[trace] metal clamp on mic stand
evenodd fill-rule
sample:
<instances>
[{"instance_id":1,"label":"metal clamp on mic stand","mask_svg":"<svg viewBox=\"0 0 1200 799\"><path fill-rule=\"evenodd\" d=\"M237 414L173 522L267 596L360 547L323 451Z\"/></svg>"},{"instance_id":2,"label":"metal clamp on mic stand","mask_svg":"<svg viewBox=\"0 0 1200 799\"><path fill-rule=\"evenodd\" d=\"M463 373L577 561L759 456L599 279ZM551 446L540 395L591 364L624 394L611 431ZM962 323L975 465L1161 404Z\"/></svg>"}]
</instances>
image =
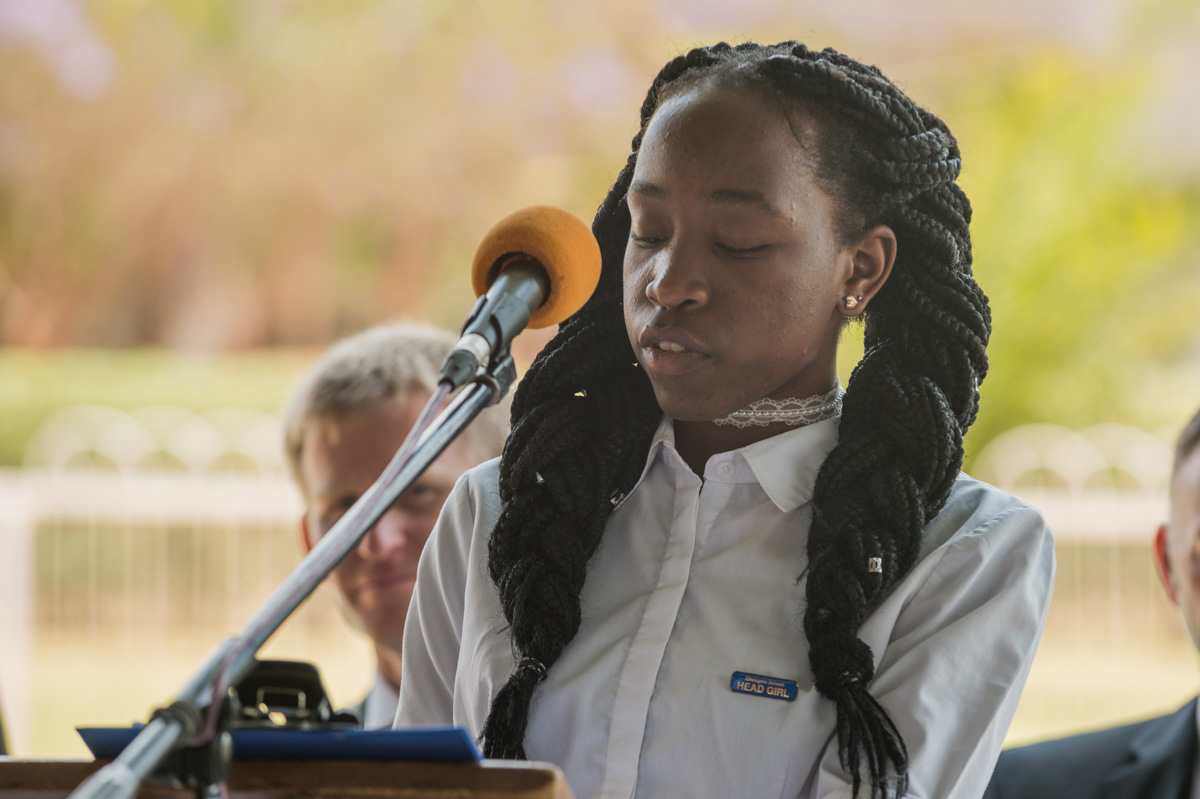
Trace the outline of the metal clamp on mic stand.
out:
<instances>
[{"instance_id":1,"label":"metal clamp on mic stand","mask_svg":"<svg viewBox=\"0 0 1200 799\"><path fill-rule=\"evenodd\" d=\"M155 712L150 720L114 761L100 769L72 792L71 797L119 799L135 797L142 780L164 781L178 787L195 787L198 798L226 795L224 783L232 756L229 691L257 665L254 655L270 636L360 542L381 517L484 408L503 398L517 377L506 341L460 394L434 421L429 421L453 389L447 381L439 385L408 437L379 478L305 557L236 636L219 644L172 704Z\"/></svg>"},{"instance_id":2,"label":"metal clamp on mic stand","mask_svg":"<svg viewBox=\"0 0 1200 799\"><path fill-rule=\"evenodd\" d=\"M173 749L148 775L147 780L177 788L194 788L196 797L218 797L226 795L223 788L232 760L233 743L229 726L230 716L229 699L221 703L217 730L207 741L198 745ZM199 728L201 722L199 709L191 703L178 701L155 712L151 719L167 719L178 723L185 727Z\"/></svg>"}]
</instances>

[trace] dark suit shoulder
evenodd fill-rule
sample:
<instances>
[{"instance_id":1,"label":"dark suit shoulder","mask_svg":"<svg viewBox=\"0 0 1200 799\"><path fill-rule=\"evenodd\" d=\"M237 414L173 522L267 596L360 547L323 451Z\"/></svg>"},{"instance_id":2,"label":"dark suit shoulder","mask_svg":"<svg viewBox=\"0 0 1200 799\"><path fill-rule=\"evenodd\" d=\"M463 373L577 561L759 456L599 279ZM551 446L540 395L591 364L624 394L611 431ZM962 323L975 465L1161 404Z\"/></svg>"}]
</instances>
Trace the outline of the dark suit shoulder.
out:
<instances>
[{"instance_id":1,"label":"dark suit shoulder","mask_svg":"<svg viewBox=\"0 0 1200 799\"><path fill-rule=\"evenodd\" d=\"M1098 793L1100 780L1109 769L1127 762L1130 757L1129 742L1148 721L1121 726L1002 751L989 788L988 797L1036 797L1091 796ZM1000 793L992 792L993 787L1003 788Z\"/></svg>"},{"instance_id":2,"label":"dark suit shoulder","mask_svg":"<svg viewBox=\"0 0 1200 799\"><path fill-rule=\"evenodd\" d=\"M1141 777L1154 781L1167 766L1177 773L1180 762L1189 765L1195 754L1195 700L1175 713L1139 722L1002 751L984 799L1056 799L1067 796L1082 799L1104 795L1107 786Z\"/></svg>"}]
</instances>

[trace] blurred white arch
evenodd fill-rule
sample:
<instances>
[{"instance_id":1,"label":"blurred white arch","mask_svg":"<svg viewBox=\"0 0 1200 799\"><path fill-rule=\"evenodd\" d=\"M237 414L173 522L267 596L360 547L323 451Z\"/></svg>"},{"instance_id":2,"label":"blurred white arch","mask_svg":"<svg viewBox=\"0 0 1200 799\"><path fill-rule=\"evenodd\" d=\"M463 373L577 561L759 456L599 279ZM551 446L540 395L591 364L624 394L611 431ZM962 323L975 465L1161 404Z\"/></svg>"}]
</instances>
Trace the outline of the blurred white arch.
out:
<instances>
[{"instance_id":1,"label":"blurred white arch","mask_svg":"<svg viewBox=\"0 0 1200 799\"><path fill-rule=\"evenodd\" d=\"M276 416L251 408L225 407L202 413L172 406L148 406L129 412L98 405L74 405L56 412L43 422L31 438L25 454L25 467L58 471L84 468L127 472L181 469L195 474L229 470L253 472L262 475L281 475L284 468L281 423Z\"/></svg>"},{"instance_id":2,"label":"blurred white arch","mask_svg":"<svg viewBox=\"0 0 1200 799\"><path fill-rule=\"evenodd\" d=\"M57 411L44 421L34 433L26 450L25 465L41 466L56 470L78 468L110 468L120 471L137 468L138 464L158 449L158 443L145 427L129 414L111 407L96 405L75 405Z\"/></svg>"},{"instance_id":3,"label":"blurred white arch","mask_svg":"<svg viewBox=\"0 0 1200 799\"><path fill-rule=\"evenodd\" d=\"M1153 495L1165 493L1170 478L1172 446L1162 433L1151 433L1129 425L1114 423L1103 423L1075 430L1053 424L1030 424L1014 428L996 437L977 456L973 470L974 476L1015 494L1028 489L1045 490L1061 489L1075 494L1095 490L1134 490Z\"/></svg>"},{"instance_id":4,"label":"blurred white arch","mask_svg":"<svg viewBox=\"0 0 1200 799\"><path fill-rule=\"evenodd\" d=\"M1106 423L1075 430L1052 424L1030 424L1011 429L993 439L978 455L971 470L972 475L1018 496L1043 511L1057 540L1106 543L1149 541L1158 524L1166 518L1175 431L1168 429L1152 433L1120 423Z\"/></svg>"}]
</instances>

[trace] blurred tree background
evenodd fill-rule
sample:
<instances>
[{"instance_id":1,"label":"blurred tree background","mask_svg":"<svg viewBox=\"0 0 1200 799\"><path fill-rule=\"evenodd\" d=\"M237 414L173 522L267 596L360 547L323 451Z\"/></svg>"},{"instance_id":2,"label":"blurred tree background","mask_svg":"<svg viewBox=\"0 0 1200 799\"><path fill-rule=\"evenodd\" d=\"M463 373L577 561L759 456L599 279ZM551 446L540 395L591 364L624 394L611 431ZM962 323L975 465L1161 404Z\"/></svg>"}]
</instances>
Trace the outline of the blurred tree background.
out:
<instances>
[{"instance_id":1,"label":"blurred tree background","mask_svg":"<svg viewBox=\"0 0 1200 799\"><path fill-rule=\"evenodd\" d=\"M390 0L179 0L0 0L0 465L19 463L27 435L44 415L72 401L103 401L122 407L165 401L200 408L231 402L275 410L316 348L374 322L403 315L458 326L470 304L467 265L478 238L502 214L536 201L561 205L588 219L628 153L642 96L658 66L694 43L796 38L871 61L949 122L964 147L963 184L975 203L976 267L994 310L993 365L971 449L1017 423L1049 421L1075 426L1115 419L1151 427L1178 423L1200 400L1200 267L1200 154L1193 141L1200 125L1200 10L1188 0L1023 0L992 8L937 0L909 4L693 0L614 0L598 3Z\"/></svg>"}]
</instances>

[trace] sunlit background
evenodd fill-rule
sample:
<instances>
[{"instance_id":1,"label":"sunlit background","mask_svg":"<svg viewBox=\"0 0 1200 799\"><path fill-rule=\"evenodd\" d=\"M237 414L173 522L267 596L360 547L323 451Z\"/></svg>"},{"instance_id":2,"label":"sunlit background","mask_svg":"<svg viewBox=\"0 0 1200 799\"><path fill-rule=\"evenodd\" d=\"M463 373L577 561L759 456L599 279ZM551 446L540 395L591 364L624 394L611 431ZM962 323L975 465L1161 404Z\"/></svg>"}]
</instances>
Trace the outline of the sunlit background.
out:
<instances>
[{"instance_id":1,"label":"sunlit background","mask_svg":"<svg viewBox=\"0 0 1200 799\"><path fill-rule=\"evenodd\" d=\"M1058 533L1059 579L1046 633L1009 739L1017 743L1168 711L1195 695L1200 679L1196 655L1155 582L1147 544L1164 511L1172 438L1200 403L1200 6L1190 0L909 0L826 0L391 1L187 0L0 0L0 705L12 753L24 757L85 755L74 726L136 722L172 698L219 639L237 630L298 560L298 499L284 477L277 414L298 376L328 342L376 322L407 316L457 328L471 305L467 266L477 240L498 217L530 203L558 204L588 219L627 156L642 96L659 66L696 43L797 38L872 62L950 124L964 150L963 184L973 201L976 272L992 300L995 328L981 416L968 441L968 469L1044 507ZM332 591L321 591L267 646L268 655L316 661L337 706L357 703L372 677L367 645L345 627ZM531 336L521 350L526 360L542 340Z\"/></svg>"}]
</instances>

